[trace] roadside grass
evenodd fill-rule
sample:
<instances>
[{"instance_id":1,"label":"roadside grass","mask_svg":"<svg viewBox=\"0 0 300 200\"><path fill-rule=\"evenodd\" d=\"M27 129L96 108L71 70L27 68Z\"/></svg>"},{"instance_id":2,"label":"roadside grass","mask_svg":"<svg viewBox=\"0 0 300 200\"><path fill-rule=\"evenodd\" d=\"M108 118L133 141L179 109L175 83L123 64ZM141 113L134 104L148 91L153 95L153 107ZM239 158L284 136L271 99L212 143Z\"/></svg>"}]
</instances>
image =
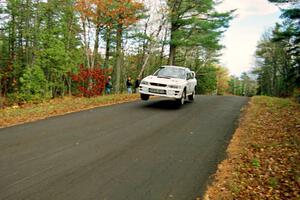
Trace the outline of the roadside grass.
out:
<instances>
[{"instance_id":1,"label":"roadside grass","mask_svg":"<svg viewBox=\"0 0 300 200\"><path fill-rule=\"evenodd\" d=\"M57 98L43 103L37 104L26 104L22 106L16 106L10 107L0 110L0 128L6 127L10 126L38 120L46 118L53 116L56 116L79 111L93 108L98 107L121 103L133 101L139 99L139 94L120 94L118 95L110 95L94 97L90 98L80 97L73 97Z\"/></svg>"},{"instance_id":2,"label":"roadside grass","mask_svg":"<svg viewBox=\"0 0 300 200\"><path fill-rule=\"evenodd\" d=\"M203 199L209 200L236 199L291 199L300 200L300 106L291 100L260 96L252 98L248 106L244 111L239 127L236 131L227 150L228 157L218 166L218 170L214 177L215 181L209 186Z\"/></svg>"}]
</instances>

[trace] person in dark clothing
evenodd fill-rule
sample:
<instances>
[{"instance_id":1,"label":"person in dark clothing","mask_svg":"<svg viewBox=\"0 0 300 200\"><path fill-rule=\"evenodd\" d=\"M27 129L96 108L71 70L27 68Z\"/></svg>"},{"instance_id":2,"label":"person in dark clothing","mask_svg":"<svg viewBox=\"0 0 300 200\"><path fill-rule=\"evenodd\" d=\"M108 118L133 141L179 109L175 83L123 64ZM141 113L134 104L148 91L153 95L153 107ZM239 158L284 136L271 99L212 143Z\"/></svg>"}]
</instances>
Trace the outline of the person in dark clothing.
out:
<instances>
[{"instance_id":1,"label":"person in dark clothing","mask_svg":"<svg viewBox=\"0 0 300 200\"><path fill-rule=\"evenodd\" d=\"M139 92L140 78L137 78L135 82L135 93L138 93Z\"/></svg>"},{"instance_id":2,"label":"person in dark clothing","mask_svg":"<svg viewBox=\"0 0 300 200\"><path fill-rule=\"evenodd\" d=\"M130 75L127 79L126 85L127 87L127 92L128 94L132 94L132 88L133 84L131 82L131 78Z\"/></svg>"},{"instance_id":3,"label":"person in dark clothing","mask_svg":"<svg viewBox=\"0 0 300 200\"><path fill-rule=\"evenodd\" d=\"M110 94L111 92L112 87L111 76L108 76L105 86L105 92L106 94Z\"/></svg>"}]
</instances>

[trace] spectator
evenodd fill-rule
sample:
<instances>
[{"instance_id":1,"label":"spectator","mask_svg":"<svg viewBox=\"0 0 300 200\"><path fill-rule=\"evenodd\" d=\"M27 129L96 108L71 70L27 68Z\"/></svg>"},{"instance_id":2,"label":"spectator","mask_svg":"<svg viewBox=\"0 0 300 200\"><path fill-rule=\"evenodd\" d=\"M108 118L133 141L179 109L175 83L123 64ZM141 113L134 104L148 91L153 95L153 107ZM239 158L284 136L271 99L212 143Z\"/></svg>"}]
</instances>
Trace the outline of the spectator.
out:
<instances>
[{"instance_id":1,"label":"spectator","mask_svg":"<svg viewBox=\"0 0 300 200\"><path fill-rule=\"evenodd\" d=\"M138 93L139 92L140 78L138 77L135 82L135 93Z\"/></svg>"},{"instance_id":2,"label":"spectator","mask_svg":"<svg viewBox=\"0 0 300 200\"><path fill-rule=\"evenodd\" d=\"M132 86L133 86L131 82L131 78L130 75L127 79L126 85L127 87L127 92L128 94L132 94Z\"/></svg>"},{"instance_id":3,"label":"spectator","mask_svg":"<svg viewBox=\"0 0 300 200\"><path fill-rule=\"evenodd\" d=\"M111 92L112 87L111 76L108 76L105 86L105 92L106 94L110 94Z\"/></svg>"}]
</instances>

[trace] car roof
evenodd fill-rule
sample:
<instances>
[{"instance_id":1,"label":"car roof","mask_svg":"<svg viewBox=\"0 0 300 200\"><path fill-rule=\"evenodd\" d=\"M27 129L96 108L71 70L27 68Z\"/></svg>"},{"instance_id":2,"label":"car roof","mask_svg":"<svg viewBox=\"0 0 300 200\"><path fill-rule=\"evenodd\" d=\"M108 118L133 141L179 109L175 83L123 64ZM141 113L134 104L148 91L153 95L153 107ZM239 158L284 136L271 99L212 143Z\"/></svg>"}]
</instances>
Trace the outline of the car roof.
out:
<instances>
[{"instance_id":1,"label":"car roof","mask_svg":"<svg viewBox=\"0 0 300 200\"><path fill-rule=\"evenodd\" d=\"M188 71L192 71L188 68L180 66L169 65L165 65L161 67L164 68L168 68L166 67L171 68L176 68L183 69Z\"/></svg>"}]
</instances>

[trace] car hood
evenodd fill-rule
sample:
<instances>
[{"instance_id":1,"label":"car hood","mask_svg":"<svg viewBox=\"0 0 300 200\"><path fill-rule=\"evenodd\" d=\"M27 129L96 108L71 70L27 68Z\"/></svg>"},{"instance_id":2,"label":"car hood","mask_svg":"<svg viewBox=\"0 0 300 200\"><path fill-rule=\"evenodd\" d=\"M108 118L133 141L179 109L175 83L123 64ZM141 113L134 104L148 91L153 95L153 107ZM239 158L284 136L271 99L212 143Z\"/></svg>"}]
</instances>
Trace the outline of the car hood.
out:
<instances>
[{"instance_id":1,"label":"car hood","mask_svg":"<svg viewBox=\"0 0 300 200\"><path fill-rule=\"evenodd\" d=\"M165 78L154 76L149 76L145 78L144 77L143 81L155 83L171 85L172 84L176 84L180 85L185 83L187 81L183 79L173 78Z\"/></svg>"}]
</instances>

